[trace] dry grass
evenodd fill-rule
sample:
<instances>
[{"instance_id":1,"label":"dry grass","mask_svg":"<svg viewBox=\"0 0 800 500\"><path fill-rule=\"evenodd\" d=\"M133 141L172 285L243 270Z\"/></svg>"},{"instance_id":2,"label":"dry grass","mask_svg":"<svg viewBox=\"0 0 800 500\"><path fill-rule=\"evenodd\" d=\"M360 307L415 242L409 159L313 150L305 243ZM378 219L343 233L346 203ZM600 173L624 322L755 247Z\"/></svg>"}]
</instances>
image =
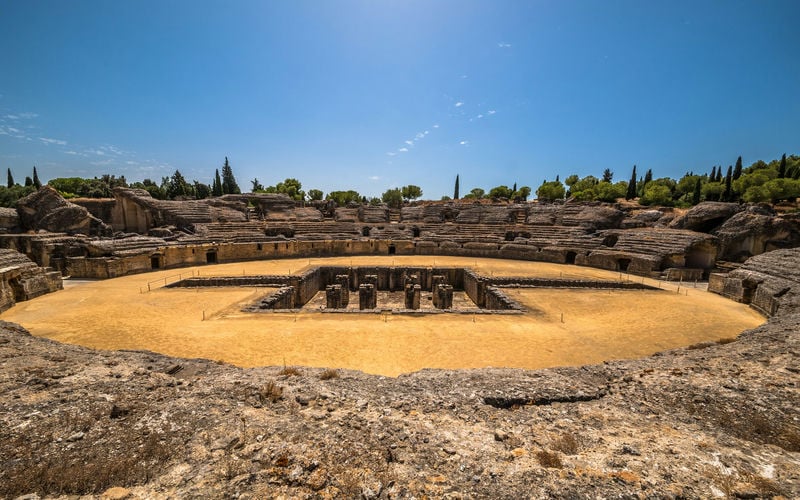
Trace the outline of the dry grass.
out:
<instances>
[{"instance_id":1,"label":"dry grass","mask_svg":"<svg viewBox=\"0 0 800 500\"><path fill-rule=\"evenodd\" d=\"M269 402L274 403L281 399L283 395L283 388L276 384L275 380L271 380L259 388L258 395L259 399L262 404Z\"/></svg>"},{"instance_id":2,"label":"dry grass","mask_svg":"<svg viewBox=\"0 0 800 500\"><path fill-rule=\"evenodd\" d=\"M539 463L542 467L553 468L563 468L563 463L558 453L545 450L542 450L536 453L536 457Z\"/></svg>"},{"instance_id":3,"label":"dry grass","mask_svg":"<svg viewBox=\"0 0 800 500\"><path fill-rule=\"evenodd\" d=\"M578 438L573 434L565 432L550 445L553 450L559 451L567 455L576 455L581 447L579 438Z\"/></svg>"},{"instance_id":4,"label":"dry grass","mask_svg":"<svg viewBox=\"0 0 800 500\"><path fill-rule=\"evenodd\" d=\"M302 372L300 368L293 366L285 366L284 364L284 366L279 373L279 375L284 376L301 376Z\"/></svg>"},{"instance_id":5,"label":"dry grass","mask_svg":"<svg viewBox=\"0 0 800 500\"><path fill-rule=\"evenodd\" d=\"M74 495L97 494L112 486L141 484L147 482L155 475L163 471L164 466L169 460L173 451L173 445L169 436L154 433L147 436L126 436L130 440L125 450L118 451L104 446L81 445L66 453L56 453L43 457L39 454L44 450L36 450L27 457L9 463L0 480L0 497L12 497L33 492L44 495Z\"/></svg>"},{"instance_id":6,"label":"dry grass","mask_svg":"<svg viewBox=\"0 0 800 500\"><path fill-rule=\"evenodd\" d=\"M323 380L327 380L334 379L339 377L339 373L338 370L329 368L325 370L320 374L320 379Z\"/></svg>"}]
</instances>

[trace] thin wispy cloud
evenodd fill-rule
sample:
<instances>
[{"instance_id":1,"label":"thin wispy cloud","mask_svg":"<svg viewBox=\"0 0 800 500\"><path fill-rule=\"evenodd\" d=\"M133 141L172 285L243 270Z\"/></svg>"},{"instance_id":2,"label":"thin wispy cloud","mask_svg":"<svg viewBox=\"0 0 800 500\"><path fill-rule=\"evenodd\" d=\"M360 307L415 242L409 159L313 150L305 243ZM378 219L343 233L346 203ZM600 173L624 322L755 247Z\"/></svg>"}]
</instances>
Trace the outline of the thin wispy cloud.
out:
<instances>
[{"instance_id":1,"label":"thin wispy cloud","mask_svg":"<svg viewBox=\"0 0 800 500\"><path fill-rule=\"evenodd\" d=\"M486 113L489 115L493 115L496 114L496 110L490 110Z\"/></svg>"},{"instance_id":2,"label":"thin wispy cloud","mask_svg":"<svg viewBox=\"0 0 800 500\"><path fill-rule=\"evenodd\" d=\"M380 177L375 175L368 177L369 180L374 181L380 180Z\"/></svg>"},{"instance_id":3,"label":"thin wispy cloud","mask_svg":"<svg viewBox=\"0 0 800 500\"><path fill-rule=\"evenodd\" d=\"M465 104L461 101L459 101L454 104L454 107L461 107Z\"/></svg>"},{"instance_id":4,"label":"thin wispy cloud","mask_svg":"<svg viewBox=\"0 0 800 500\"><path fill-rule=\"evenodd\" d=\"M56 139L50 138L39 137L39 140L44 143L48 145L60 145L62 146L67 145L67 141L63 140Z\"/></svg>"},{"instance_id":5,"label":"thin wispy cloud","mask_svg":"<svg viewBox=\"0 0 800 500\"><path fill-rule=\"evenodd\" d=\"M498 42L497 45L498 48L511 48L512 46L512 44L504 42Z\"/></svg>"},{"instance_id":6,"label":"thin wispy cloud","mask_svg":"<svg viewBox=\"0 0 800 500\"><path fill-rule=\"evenodd\" d=\"M387 152L386 155L389 156L396 156L397 153L393 152Z\"/></svg>"},{"instance_id":7,"label":"thin wispy cloud","mask_svg":"<svg viewBox=\"0 0 800 500\"><path fill-rule=\"evenodd\" d=\"M432 127L432 128L437 129L440 127L438 124L434 124Z\"/></svg>"},{"instance_id":8,"label":"thin wispy cloud","mask_svg":"<svg viewBox=\"0 0 800 500\"><path fill-rule=\"evenodd\" d=\"M408 148L404 147L398 149L399 152L408 152L409 150Z\"/></svg>"},{"instance_id":9,"label":"thin wispy cloud","mask_svg":"<svg viewBox=\"0 0 800 500\"><path fill-rule=\"evenodd\" d=\"M463 140L459 142L459 145L466 146L470 145L469 144L469 141L465 140Z\"/></svg>"},{"instance_id":10,"label":"thin wispy cloud","mask_svg":"<svg viewBox=\"0 0 800 500\"><path fill-rule=\"evenodd\" d=\"M413 146L413 141L411 140L407 140L405 141L404 142L404 143L410 146Z\"/></svg>"}]
</instances>

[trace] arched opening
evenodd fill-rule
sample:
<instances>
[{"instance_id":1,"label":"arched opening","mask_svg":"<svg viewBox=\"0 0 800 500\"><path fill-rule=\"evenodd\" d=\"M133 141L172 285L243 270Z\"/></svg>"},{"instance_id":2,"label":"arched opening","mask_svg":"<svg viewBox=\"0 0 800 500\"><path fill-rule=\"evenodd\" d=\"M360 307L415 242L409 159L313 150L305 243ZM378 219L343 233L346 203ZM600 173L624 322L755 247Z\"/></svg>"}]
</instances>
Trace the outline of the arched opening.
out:
<instances>
[{"instance_id":1,"label":"arched opening","mask_svg":"<svg viewBox=\"0 0 800 500\"><path fill-rule=\"evenodd\" d=\"M370 235L371 228L367 226L364 226L362 229L362 236L365 237L369 237Z\"/></svg>"},{"instance_id":2,"label":"arched opening","mask_svg":"<svg viewBox=\"0 0 800 500\"><path fill-rule=\"evenodd\" d=\"M154 269L158 269L161 267L160 256L156 255L152 255L150 259L151 263L151 268Z\"/></svg>"},{"instance_id":3,"label":"arched opening","mask_svg":"<svg viewBox=\"0 0 800 500\"><path fill-rule=\"evenodd\" d=\"M395 245L391 244L388 248L388 253L389 255L393 255L396 254L396 249Z\"/></svg>"},{"instance_id":4,"label":"arched opening","mask_svg":"<svg viewBox=\"0 0 800 500\"><path fill-rule=\"evenodd\" d=\"M508 242L514 241L515 237L515 236L514 232L510 231L507 231L505 234L505 238L504 236L505 241L510 241Z\"/></svg>"},{"instance_id":5,"label":"arched opening","mask_svg":"<svg viewBox=\"0 0 800 500\"><path fill-rule=\"evenodd\" d=\"M618 265L618 270L621 271L627 271L631 261L630 259L619 259L617 263Z\"/></svg>"},{"instance_id":6,"label":"arched opening","mask_svg":"<svg viewBox=\"0 0 800 500\"><path fill-rule=\"evenodd\" d=\"M568 264L575 264L576 256L577 256L576 252L570 251L566 253L565 263Z\"/></svg>"},{"instance_id":7,"label":"arched opening","mask_svg":"<svg viewBox=\"0 0 800 500\"><path fill-rule=\"evenodd\" d=\"M420 229L417 227L413 227L412 230L412 234L414 238L419 238L420 236Z\"/></svg>"},{"instance_id":8,"label":"arched opening","mask_svg":"<svg viewBox=\"0 0 800 500\"><path fill-rule=\"evenodd\" d=\"M206 259L207 263L212 264L213 264L217 263L217 254L216 250L208 250L206 254Z\"/></svg>"}]
</instances>

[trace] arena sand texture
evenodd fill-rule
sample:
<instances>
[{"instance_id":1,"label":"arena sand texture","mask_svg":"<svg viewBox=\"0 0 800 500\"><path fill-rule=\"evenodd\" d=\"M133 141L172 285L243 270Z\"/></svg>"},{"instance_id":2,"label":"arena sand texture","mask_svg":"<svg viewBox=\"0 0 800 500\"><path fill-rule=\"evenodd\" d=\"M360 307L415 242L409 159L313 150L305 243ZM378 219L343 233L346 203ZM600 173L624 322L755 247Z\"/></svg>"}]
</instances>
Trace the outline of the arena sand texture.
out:
<instances>
[{"instance_id":1,"label":"arena sand texture","mask_svg":"<svg viewBox=\"0 0 800 500\"><path fill-rule=\"evenodd\" d=\"M426 368L452 369L490 367L538 368L597 363L606 360L642 357L662 350L733 337L764 322L765 318L750 308L699 288L669 283L585 267L509 260L419 256L369 257L271 260L180 268L93 282L65 282L66 289L18 304L1 315L2 319L20 323L35 335L94 348L148 350L180 357L217 359L240 366L295 365L355 369L374 374L393 376ZM455 314L420 315L324 313L318 311L243 313L240 307L268 293L269 289L248 287L187 289L163 288L164 283L190 276L230 276L295 273L317 265L444 266L466 266L484 275L579 278L610 280L630 279L663 288L659 290L505 289L506 293L527 307L523 315Z\"/></svg>"}]
</instances>

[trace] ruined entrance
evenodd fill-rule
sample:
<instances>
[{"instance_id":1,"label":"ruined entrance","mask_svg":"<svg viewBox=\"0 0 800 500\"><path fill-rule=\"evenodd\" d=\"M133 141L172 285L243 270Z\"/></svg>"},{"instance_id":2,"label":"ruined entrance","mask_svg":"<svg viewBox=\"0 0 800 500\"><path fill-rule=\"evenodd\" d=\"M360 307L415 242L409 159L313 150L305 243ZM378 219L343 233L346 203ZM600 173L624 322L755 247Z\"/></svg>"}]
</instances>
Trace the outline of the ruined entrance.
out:
<instances>
[{"instance_id":1,"label":"ruined entrance","mask_svg":"<svg viewBox=\"0 0 800 500\"><path fill-rule=\"evenodd\" d=\"M618 270L621 271L627 271L631 261L630 259L626 259L622 258L624 259L619 259L617 264L618 266Z\"/></svg>"},{"instance_id":2,"label":"ruined entrance","mask_svg":"<svg viewBox=\"0 0 800 500\"><path fill-rule=\"evenodd\" d=\"M217 251L215 250L208 250L206 254L206 262L210 264L214 264L217 263Z\"/></svg>"},{"instance_id":3,"label":"ruined entrance","mask_svg":"<svg viewBox=\"0 0 800 500\"><path fill-rule=\"evenodd\" d=\"M152 255L150 259L151 263L151 268L153 269L157 269L161 268L161 256L156 254L157 255Z\"/></svg>"},{"instance_id":4,"label":"ruined entrance","mask_svg":"<svg viewBox=\"0 0 800 500\"><path fill-rule=\"evenodd\" d=\"M565 262L567 264L575 264L577 254L575 253L577 252L570 251L566 253Z\"/></svg>"},{"instance_id":5,"label":"ruined entrance","mask_svg":"<svg viewBox=\"0 0 800 500\"><path fill-rule=\"evenodd\" d=\"M388 254L391 255L395 255L396 253L396 246L392 244L388 246Z\"/></svg>"}]
</instances>

